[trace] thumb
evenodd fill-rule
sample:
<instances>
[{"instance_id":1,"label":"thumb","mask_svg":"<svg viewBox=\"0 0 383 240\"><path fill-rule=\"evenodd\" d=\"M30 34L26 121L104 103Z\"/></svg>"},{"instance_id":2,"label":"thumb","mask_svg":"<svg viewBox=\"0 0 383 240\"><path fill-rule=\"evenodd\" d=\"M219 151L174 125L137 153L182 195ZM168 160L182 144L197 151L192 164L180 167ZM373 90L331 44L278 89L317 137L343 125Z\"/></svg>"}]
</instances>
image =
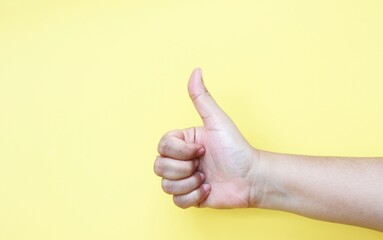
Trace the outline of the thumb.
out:
<instances>
[{"instance_id":1,"label":"thumb","mask_svg":"<svg viewBox=\"0 0 383 240\"><path fill-rule=\"evenodd\" d=\"M231 121L229 118L218 105L212 97L205 86L202 77L202 71L199 67L193 70L188 83L188 89L189 95L197 111L202 119L205 126L209 126L213 127L219 124L224 122Z\"/></svg>"}]
</instances>

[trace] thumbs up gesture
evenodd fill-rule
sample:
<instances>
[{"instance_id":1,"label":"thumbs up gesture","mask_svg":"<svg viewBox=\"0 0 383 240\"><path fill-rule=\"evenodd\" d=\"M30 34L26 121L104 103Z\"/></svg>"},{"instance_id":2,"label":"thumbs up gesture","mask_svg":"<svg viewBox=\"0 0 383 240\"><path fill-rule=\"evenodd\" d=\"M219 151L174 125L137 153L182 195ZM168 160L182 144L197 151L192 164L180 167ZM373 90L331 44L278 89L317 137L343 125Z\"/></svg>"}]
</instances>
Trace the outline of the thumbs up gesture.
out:
<instances>
[{"instance_id":1,"label":"thumbs up gesture","mask_svg":"<svg viewBox=\"0 0 383 240\"><path fill-rule=\"evenodd\" d=\"M203 126L171 131L164 135L159 142L158 149L159 155L154 162L154 172L162 178L162 187L165 192L173 195L174 204L182 208L187 208L192 206L218 208L234 208L254 206L260 197L257 193L259 188L257 184L259 176L257 172L260 162L258 150L252 147L241 134L227 114L219 107L206 88L203 81L201 69L197 68L192 72L188 84L189 95L199 115L203 121Z\"/></svg>"}]
</instances>

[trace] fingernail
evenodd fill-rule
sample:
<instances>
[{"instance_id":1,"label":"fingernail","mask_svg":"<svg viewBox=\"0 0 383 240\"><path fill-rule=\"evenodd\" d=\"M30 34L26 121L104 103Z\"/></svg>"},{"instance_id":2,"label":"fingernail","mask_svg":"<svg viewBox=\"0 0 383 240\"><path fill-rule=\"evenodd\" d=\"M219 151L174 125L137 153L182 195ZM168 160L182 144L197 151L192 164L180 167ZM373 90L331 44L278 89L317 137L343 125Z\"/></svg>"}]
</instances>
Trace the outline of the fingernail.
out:
<instances>
[{"instance_id":1,"label":"fingernail","mask_svg":"<svg viewBox=\"0 0 383 240\"><path fill-rule=\"evenodd\" d=\"M202 148L199 148L197 152L197 156L202 156L205 152L205 151L204 147L200 147Z\"/></svg>"},{"instance_id":2,"label":"fingernail","mask_svg":"<svg viewBox=\"0 0 383 240\"><path fill-rule=\"evenodd\" d=\"M203 173L199 172L199 174L202 180L203 183L205 179L205 175Z\"/></svg>"},{"instance_id":3,"label":"fingernail","mask_svg":"<svg viewBox=\"0 0 383 240\"><path fill-rule=\"evenodd\" d=\"M202 187L203 188L205 192L209 192L211 189L210 185L208 184L203 184Z\"/></svg>"}]
</instances>

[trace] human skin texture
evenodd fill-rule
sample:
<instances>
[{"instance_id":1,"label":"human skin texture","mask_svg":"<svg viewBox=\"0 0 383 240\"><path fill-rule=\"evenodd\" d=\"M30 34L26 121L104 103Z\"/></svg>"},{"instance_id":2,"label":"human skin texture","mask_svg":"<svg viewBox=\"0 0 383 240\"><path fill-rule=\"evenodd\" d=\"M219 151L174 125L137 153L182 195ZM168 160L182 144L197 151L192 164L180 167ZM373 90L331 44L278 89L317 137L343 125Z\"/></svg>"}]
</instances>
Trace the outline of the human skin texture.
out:
<instances>
[{"instance_id":1,"label":"human skin texture","mask_svg":"<svg viewBox=\"0 0 383 240\"><path fill-rule=\"evenodd\" d=\"M154 172L162 178L162 189L167 193L173 195L174 203L181 208L196 207L225 208L244 208L253 207L286 211L317 219L371 228L383 232L383 158L320 157L274 153L260 150L253 147L247 142L231 119L217 104L209 93L203 82L201 69L197 68L192 72L188 84L188 92L195 107L203 122L203 126L171 131L165 134L161 139L158 146L158 155L154 163Z\"/></svg>"}]
</instances>

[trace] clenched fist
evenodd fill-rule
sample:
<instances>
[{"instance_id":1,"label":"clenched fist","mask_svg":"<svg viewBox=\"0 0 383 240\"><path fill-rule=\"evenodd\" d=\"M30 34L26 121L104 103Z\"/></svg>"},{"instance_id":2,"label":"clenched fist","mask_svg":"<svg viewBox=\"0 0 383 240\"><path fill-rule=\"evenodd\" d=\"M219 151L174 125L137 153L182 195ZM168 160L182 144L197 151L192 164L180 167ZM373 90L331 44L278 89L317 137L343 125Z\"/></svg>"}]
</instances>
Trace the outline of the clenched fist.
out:
<instances>
[{"instance_id":1,"label":"clenched fist","mask_svg":"<svg viewBox=\"0 0 383 240\"><path fill-rule=\"evenodd\" d=\"M155 159L154 168L155 173L162 178L162 187L165 192L173 195L174 203L181 208L185 208L193 206L201 207L224 208L250 207L254 205L257 197L257 171L259 164L259 151L254 148L246 141L228 115L221 109L210 95L203 82L201 70L197 68L192 73L188 85L189 95L198 113L203 121L203 126L171 131L164 135L160 141L158 147L159 156Z\"/></svg>"}]
</instances>

